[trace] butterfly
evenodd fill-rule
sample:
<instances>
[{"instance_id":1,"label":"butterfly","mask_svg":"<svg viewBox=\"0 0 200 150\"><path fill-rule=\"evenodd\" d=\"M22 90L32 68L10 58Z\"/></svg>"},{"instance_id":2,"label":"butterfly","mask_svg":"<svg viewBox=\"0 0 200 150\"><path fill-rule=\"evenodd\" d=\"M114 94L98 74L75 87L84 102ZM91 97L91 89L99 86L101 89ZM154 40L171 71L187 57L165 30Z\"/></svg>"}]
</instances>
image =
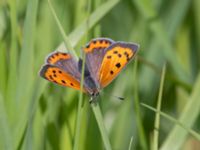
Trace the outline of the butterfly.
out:
<instances>
[{"instance_id":1,"label":"butterfly","mask_svg":"<svg viewBox=\"0 0 200 150\"><path fill-rule=\"evenodd\" d=\"M106 38L97 38L93 39L88 43L82 49L85 54L85 65L84 74L83 91L91 96L91 103L99 94L100 90L104 88L114 80L118 75L125 67L134 57L138 51L139 45L134 43L130 43L117 41L113 41L112 39ZM78 90L80 90L81 75L82 69L83 60L79 58L78 62L70 53L66 53L57 51L52 53L46 58L45 63L42 67L39 73L41 77L51 82Z\"/></svg>"}]
</instances>

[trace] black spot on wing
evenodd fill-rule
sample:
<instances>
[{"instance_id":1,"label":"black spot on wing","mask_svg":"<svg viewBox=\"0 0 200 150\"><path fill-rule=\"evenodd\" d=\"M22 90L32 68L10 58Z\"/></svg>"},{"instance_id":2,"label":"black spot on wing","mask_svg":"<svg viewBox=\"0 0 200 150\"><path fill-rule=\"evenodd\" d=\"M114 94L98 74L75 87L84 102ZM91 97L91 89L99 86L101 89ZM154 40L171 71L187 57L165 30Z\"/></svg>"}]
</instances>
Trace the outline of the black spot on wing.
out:
<instances>
[{"instance_id":1,"label":"black spot on wing","mask_svg":"<svg viewBox=\"0 0 200 150\"><path fill-rule=\"evenodd\" d=\"M64 84L65 84L67 83L63 80L60 81Z\"/></svg>"},{"instance_id":2,"label":"black spot on wing","mask_svg":"<svg viewBox=\"0 0 200 150\"><path fill-rule=\"evenodd\" d=\"M119 52L117 51L112 52L115 54L116 54Z\"/></svg>"},{"instance_id":3,"label":"black spot on wing","mask_svg":"<svg viewBox=\"0 0 200 150\"><path fill-rule=\"evenodd\" d=\"M122 55L120 54L118 54L119 59Z\"/></svg>"},{"instance_id":4,"label":"black spot on wing","mask_svg":"<svg viewBox=\"0 0 200 150\"><path fill-rule=\"evenodd\" d=\"M52 81L53 79L52 75L49 75L49 77Z\"/></svg>"},{"instance_id":5,"label":"black spot on wing","mask_svg":"<svg viewBox=\"0 0 200 150\"><path fill-rule=\"evenodd\" d=\"M118 68L122 67L121 66L120 62L119 64L118 62L115 66Z\"/></svg>"},{"instance_id":6,"label":"black spot on wing","mask_svg":"<svg viewBox=\"0 0 200 150\"><path fill-rule=\"evenodd\" d=\"M112 57L110 55L106 57L109 59Z\"/></svg>"}]
</instances>

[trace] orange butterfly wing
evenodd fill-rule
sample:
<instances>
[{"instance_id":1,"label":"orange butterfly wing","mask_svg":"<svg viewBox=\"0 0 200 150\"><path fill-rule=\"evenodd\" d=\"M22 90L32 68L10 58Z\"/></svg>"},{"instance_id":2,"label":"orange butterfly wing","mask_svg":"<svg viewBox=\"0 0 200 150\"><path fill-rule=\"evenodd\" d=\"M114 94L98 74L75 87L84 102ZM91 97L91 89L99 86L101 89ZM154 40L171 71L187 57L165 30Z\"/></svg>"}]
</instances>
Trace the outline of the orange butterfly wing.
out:
<instances>
[{"instance_id":1,"label":"orange butterfly wing","mask_svg":"<svg viewBox=\"0 0 200 150\"><path fill-rule=\"evenodd\" d=\"M106 50L106 53L103 59L102 64L99 71L99 79L100 87L103 88L109 84L120 72L134 57L137 51L138 47L138 45L130 43L118 42L117 42L113 44Z\"/></svg>"},{"instance_id":2,"label":"orange butterfly wing","mask_svg":"<svg viewBox=\"0 0 200 150\"><path fill-rule=\"evenodd\" d=\"M65 72L59 68L55 66L50 64L47 64L43 66L40 72L40 75L47 80L60 85L69 87L73 88L77 90L80 90L80 82L78 81L69 74Z\"/></svg>"},{"instance_id":3,"label":"orange butterfly wing","mask_svg":"<svg viewBox=\"0 0 200 150\"><path fill-rule=\"evenodd\" d=\"M46 60L46 64L41 68L39 75L47 80L60 85L65 86L78 90L80 90L80 74L79 72L75 61L69 53L55 52L53 52L48 56Z\"/></svg>"},{"instance_id":4,"label":"orange butterfly wing","mask_svg":"<svg viewBox=\"0 0 200 150\"><path fill-rule=\"evenodd\" d=\"M114 43L114 41L108 38L95 38L97 39L93 39L88 43L86 45L83 49L83 50L86 55L86 64L89 71L96 84L98 85L98 81L97 79L99 70L102 63L103 58L105 54L105 49L107 48Z\"/></svg>"}]
</instances>

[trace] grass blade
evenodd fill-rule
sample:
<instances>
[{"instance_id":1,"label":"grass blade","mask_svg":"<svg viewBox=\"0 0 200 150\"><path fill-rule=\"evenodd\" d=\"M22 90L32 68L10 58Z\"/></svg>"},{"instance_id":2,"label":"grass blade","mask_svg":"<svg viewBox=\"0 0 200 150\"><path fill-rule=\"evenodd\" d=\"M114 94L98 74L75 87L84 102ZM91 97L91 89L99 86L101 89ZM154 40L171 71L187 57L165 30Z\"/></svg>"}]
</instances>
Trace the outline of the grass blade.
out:
<instances>
[{"instance_id":1,"label":"grass blade","mask_svg":"<svg viewBox=\"0 0 200 150\"><path fill-rule=\"evenodd\" d=\"M131 150L132 149L133 141L133 137L131 137L131 138L128 150Z\"/></svg>"},{"instance_id":2,"label":"grass blade","mask_svg":"<svg viewBox=\"0 0 200 150\"><path fill-rule=\"evenodd\" d=\"M191 128L199 114L200 110L200 100L199 102L200 96L200 74L199 74L196 81L192 92L187 104L186 105L181 114L179 121L183 124L188 128ZM163 144L161 149L164 150L170 149L175 150L180 148L185 140L187 135L187 131L183 131L177 124L169 134L167 139L165 140L164 144ZM176 144L174 146L174 140L176 140ZM179 137L177 140L177 136Z\"/></svg>"},{"instance_id":3,"label":"grass blade","mask_svg":"<svg viewBox=\"0 0 200 150\"><path fill-rule=\"evenodd\" d=\"M5 59L6 51L5 45L2 40L1 42L0 40L0 70L2 70L2 72L0 74L0 84L1 82L0 87L0 92L3 94L1 95L5 97L6 93L5 95L6 91L6 85L7 77L6 62L6 57Z\"/></svg>"},{"instance_id":4,"label":"grass blade","mask_svg":"<svg viewBox=\"0 0 200 150\"><path fill-rule=\"evenodd\" d=\"M15 120L11 123L14 127L14 148L16 149L19 145L26 127L28 118L29 107L31 102L31 97L30 99L33 82L33 76L35 75L33 71L34 51L34 36L36 24L37 8L38 4L38 0L29 0L28 3L26 12L26 16L24 24L23 39L22 48L20 56L19 65L19 76L16 94L16 103L15 105L16 109L15 116Z\"/></svg>"},{"instance_id":5,"label":"grass blade","mask_svg":"<svg viewBox=\"0 0 200 150\"><path fill-rule=\"evenodd\" d=\"M156 109L146 104L142 103L141 104L141 105L157 113L158 113L165 118L174 123L178 126L182 128L180 129L183 129L189 133L197 139L200 140L200 134L189 128L184 124L178 120L163 112L159 111ZM172 145L170 149L173 147ZM177 136L176 137L177 139Z\"/></svg>"},{"instance_id":6,"label":"grass blade","mask_svg":"<svg viewBox=\"0 0 200 150\"><path fill-rule=\"evenodd\" d=\"M67 35L66 35L64 30L58 18L52 5L50 1L51 0L48 0L49 6L56 22L61 33L64 40L64 43L68 51L69 49L70 52L77 61L78 59L78 58L76 54L74 48L73 50L73 46L72 46L70 41Z\"/></svg>"},{"instance_id":7,"label":"grass blade","mask_svg":"<svg viewBox=\"0 0 200 150\"><path fill-rule=\"evenodd\" d=\"M155 123L154 125L154 129L153 144L153 150L158 150L158 144L159 134L160 118L160 114L158 113L156 113ZM161 109L162 96L163 94L164 82L166 69L166 65L165 64L162 70L161 79L159 92L157 106L157 111L159 112Z\"/></svg>"},{"instance_id":8,"label":"grass blade","mask_svg":"<svg viewBox=\"0 0 200 150\"><path fill-rule=\"evenodd\" d=\"M91 29L94 25L112 9L120 0L110 0L106 2L100 6L89 16L88 20L90 20L88 24L87 21L87 19L81 24L70 34L69 33L69 38L73 47L78 43L83 36L83 35L87 33L87 30ZM63 43L59 45L57 49L62 49L64 47L64 43Z\"/></svg>"},{"instance_id":9,"label":"grass blade","mask_svg":"<svg viewBox=\"0 0 200 150\"><path fill-rule=\"evenodd\" d=\"M92 103L91 106L93 111L99 127L101 133L102 139L104 143L105 149L108 150L112 150L111 145L109 140L108 135L106 131L106 129L103 122L104 122L101 114L101 110L100 110L98 102L96 103Z\"/></svg>"},{"instance_id":10,"label":"grass blade","mask_svg":"<svg viewBox=\"0 0 200 150\"><path fill-rule=\"evenodd\" d=\"M13 106L15 105L15 98L17 83L18 74L17 73L17 68L18 60L17 62L18 57L17 44L17 14L16 5L16 1L9 0L10 12L11 31L11 43L9 59L9 64L8 81L7 87L6 103L6 107L7 105L9 119L13 120L13 113L15 109Z\"/></svg>"},{"instance_id":11,"label":"grass blade","mask_svg":"<svg viewBox=\"0 0 200 150\"><path fill-rule=\"evenodd\" d=\"M137 80L138 82L137 71L138 61L136 58L134 66L134 75L133 75L135 79L134 78L134 82L133 82L135 87L134 88L134 108L136 120L138 130L139 136L138 134L140 141L139 139L142 148L143 150L147 150L148 149L147 147L147 143L144 130L142 123L141 117L141 113L139 103L138 89L138 85L137 82L138 84Z\"/></svg>"},{"instance_id":12,"label":"grass blade","mask_svg":"<svg viewBox=\"0 0 200 150\"><path fill-rule=\"evenodd\" d=\"M6 113L5 105L4 104L4 100L0 92L0 130L1 128L0 133L0 149L11 150L13 150L13 141L11 131L10 133L10 128L8 120Z\"/></svg>"}]
</instances>

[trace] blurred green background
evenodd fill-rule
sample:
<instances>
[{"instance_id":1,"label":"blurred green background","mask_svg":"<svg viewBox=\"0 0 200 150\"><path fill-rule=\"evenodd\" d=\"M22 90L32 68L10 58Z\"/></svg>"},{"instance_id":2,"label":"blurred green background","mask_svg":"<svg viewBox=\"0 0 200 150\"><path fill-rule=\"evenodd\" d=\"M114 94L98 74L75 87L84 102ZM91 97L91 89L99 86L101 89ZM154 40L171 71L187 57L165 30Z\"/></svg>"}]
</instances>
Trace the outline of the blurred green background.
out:
<instances>
[{"instance_id":1,"label":"blurred green background","mask_svg":"<svg viewBox=\"0 0 200 150\"><path fill-rule=\"evenodd\" d=\"M154 149L154 132L155 112L140 104L144 103L156 108L159 90L163 88L161 111L177 119L173 122L161 115L158 140L158 149L167 150L200 150L200 118L199 114L200 106L200 0L97 0L89 2L88 0L51 0L53 6L66 34L79 56L81 47L91 39L98 37L108 37L114 40L140 43L140 49L138 56L120 75L117 79L104 89L101 95L100 106L108 135L113 150L124 150L129 149L138 150ZM38 76L38 72L48 54L55 50L66 50L63 44L63 38L53 16L47 0L0 0L0 7L0 150L13 150L17 149L32 150L68 150L73 149L74 145L76 117L80 93L72 89L61 87L48 82ZM88 100L88 96L84 96L84 103L81 120L80 135L78 144L80 150L103 150L104 146L97 123ZM166 64L165 82L160 87L161 73L164 64ZM126 97L124 101L118 100L111 95ZM196 137L188 132L193 129Z\"/></svg>"}]
</instances>

